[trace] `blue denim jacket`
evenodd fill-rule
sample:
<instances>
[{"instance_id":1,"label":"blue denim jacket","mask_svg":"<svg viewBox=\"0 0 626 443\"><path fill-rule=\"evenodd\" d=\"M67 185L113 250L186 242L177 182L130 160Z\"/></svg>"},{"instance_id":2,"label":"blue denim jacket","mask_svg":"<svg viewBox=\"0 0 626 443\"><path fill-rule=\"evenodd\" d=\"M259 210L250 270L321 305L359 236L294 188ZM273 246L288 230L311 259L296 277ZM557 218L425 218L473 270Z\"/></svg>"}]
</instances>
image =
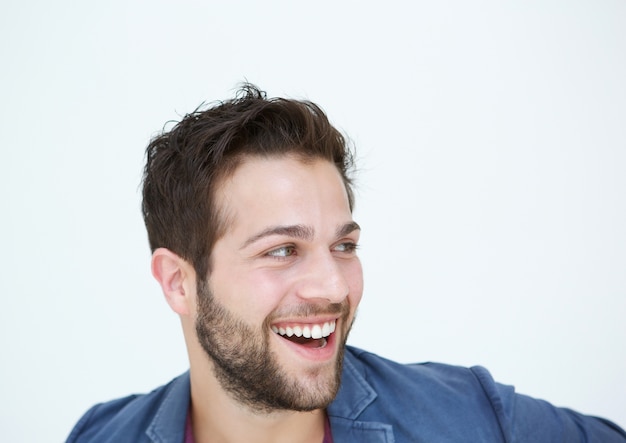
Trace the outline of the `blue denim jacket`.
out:
<instances>
[{"instance_id":1,"label":"blue denim jacket","mask_svg":"<svg viewBox=\"0 0 626 443\"><path fill-rule=\"evenodd\" d=\"M556 408L548 403L515 393L513 388L494 382L487 370L481 367L464 368L433 363L402 365L352 347L348 347L344 363L341 388L335 400L327 410L335 443L352 442L358 443L521 442L543 443L610 442L626 442L626 433L614 424L603 419L582 415L567 409ZM136 395L94 406L79 421L68 438L67 443L131 443L182 443L190 399L189 373L185 373L168 384L145 395Z\"/></svg>"}]
</instances>

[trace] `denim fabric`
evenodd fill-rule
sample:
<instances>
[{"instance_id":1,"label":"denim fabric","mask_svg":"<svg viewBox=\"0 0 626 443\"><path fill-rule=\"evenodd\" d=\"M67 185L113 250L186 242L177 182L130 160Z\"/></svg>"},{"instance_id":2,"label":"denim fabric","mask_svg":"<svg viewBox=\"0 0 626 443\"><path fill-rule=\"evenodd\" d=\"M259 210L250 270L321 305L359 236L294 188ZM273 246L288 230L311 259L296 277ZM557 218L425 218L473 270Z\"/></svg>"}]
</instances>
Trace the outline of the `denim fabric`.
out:
<instances>
[{"instance_id":1,"label":"denim fabric","mask_svg":"<svg viewBox=\"0 0 626 443\"><path fill-rule=\"evenodd\" d=\"M626 433L614 424L603 419L582 415L568 409L556 408L548 403L515 393L512 387L496 383L485 368L479 367L465 368L432 363L402 365L349 346L344 361L341 388L335 400L327 410L335 443L434 443L457 442L556 443L596 442L601 443L626 442ZM146 395L136 395L94 406L79 421L68 438L67 443L182 443L190 396L189 374L185 373L164 386Z\"/></svg>"}]
</instances>

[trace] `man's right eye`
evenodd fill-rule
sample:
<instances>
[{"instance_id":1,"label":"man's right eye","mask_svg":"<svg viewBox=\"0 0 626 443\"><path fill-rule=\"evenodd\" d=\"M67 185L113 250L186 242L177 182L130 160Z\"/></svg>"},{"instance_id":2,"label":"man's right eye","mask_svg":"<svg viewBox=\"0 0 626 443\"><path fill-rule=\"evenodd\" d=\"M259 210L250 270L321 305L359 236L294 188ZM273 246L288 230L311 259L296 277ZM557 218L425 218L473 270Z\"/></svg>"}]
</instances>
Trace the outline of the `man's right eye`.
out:
<instances>
[{"instance_id":1,"label":"man's right eye","mask_svg":"<svg viewBox=\"0 0 626 443\"><path fill-rule=\"evenodd\" d=\"M284 258L289 257L295 255L296 249L294 246L282 246L282 247L275 249L272 250L266 253L267 256L278 258Z\"/></svg>"}]
</instances>

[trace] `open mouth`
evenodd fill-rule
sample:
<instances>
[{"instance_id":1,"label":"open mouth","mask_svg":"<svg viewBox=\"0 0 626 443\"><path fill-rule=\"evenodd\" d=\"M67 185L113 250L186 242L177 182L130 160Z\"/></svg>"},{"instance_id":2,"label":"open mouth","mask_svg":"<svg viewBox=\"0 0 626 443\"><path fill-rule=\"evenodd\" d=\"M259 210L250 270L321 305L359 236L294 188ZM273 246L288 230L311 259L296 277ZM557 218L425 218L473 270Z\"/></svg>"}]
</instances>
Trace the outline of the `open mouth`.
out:
<instances>
[{"instance_id":1,"label":"open mouth","mask_svg":"<svg viewBox=\"0 0 626 443\"><path fill-rule=\"evenodd\" d=\"M308 348L317 349L321 349L327 346L329 336L334 333L337 321L333 320L319 324L306 324L272 325L272 331L285 339L294 343Z\"/></svg>"}]
</instances>

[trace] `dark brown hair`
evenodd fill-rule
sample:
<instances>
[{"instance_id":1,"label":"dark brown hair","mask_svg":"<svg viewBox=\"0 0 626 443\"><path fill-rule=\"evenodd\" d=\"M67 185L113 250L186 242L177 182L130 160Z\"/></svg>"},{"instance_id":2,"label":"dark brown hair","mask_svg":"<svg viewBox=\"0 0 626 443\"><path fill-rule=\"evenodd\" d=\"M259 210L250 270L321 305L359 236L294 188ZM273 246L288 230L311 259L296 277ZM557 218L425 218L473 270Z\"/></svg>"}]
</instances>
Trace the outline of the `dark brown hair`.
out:
<instances>
[{"instance_id":1,"label":"dark brown hair","mask_svg":"<svg viewBox=\"0 0 626 443\"><path fill-rule=\"evenodd\" d=\"M202 106L186 116L171 129L153 138L146 150L146 164L143 177L143 197L142 210L152 251L160 247L165 247L193 264L199 280L204 280L210 270L210 255L213 245L225 232L226 224L215 203L215 191L223 179L233 173L242 160L249 156L265 157L294 155L303 160L324 159L335 164L345 184L351 211L354 201L350 176L353 166L353 157L344 137L330 123L324 112L312 102L280 98L267 98L265 93L253 85L245 83L233 98L206 108Z\"/></svg>"}]
</instances>

